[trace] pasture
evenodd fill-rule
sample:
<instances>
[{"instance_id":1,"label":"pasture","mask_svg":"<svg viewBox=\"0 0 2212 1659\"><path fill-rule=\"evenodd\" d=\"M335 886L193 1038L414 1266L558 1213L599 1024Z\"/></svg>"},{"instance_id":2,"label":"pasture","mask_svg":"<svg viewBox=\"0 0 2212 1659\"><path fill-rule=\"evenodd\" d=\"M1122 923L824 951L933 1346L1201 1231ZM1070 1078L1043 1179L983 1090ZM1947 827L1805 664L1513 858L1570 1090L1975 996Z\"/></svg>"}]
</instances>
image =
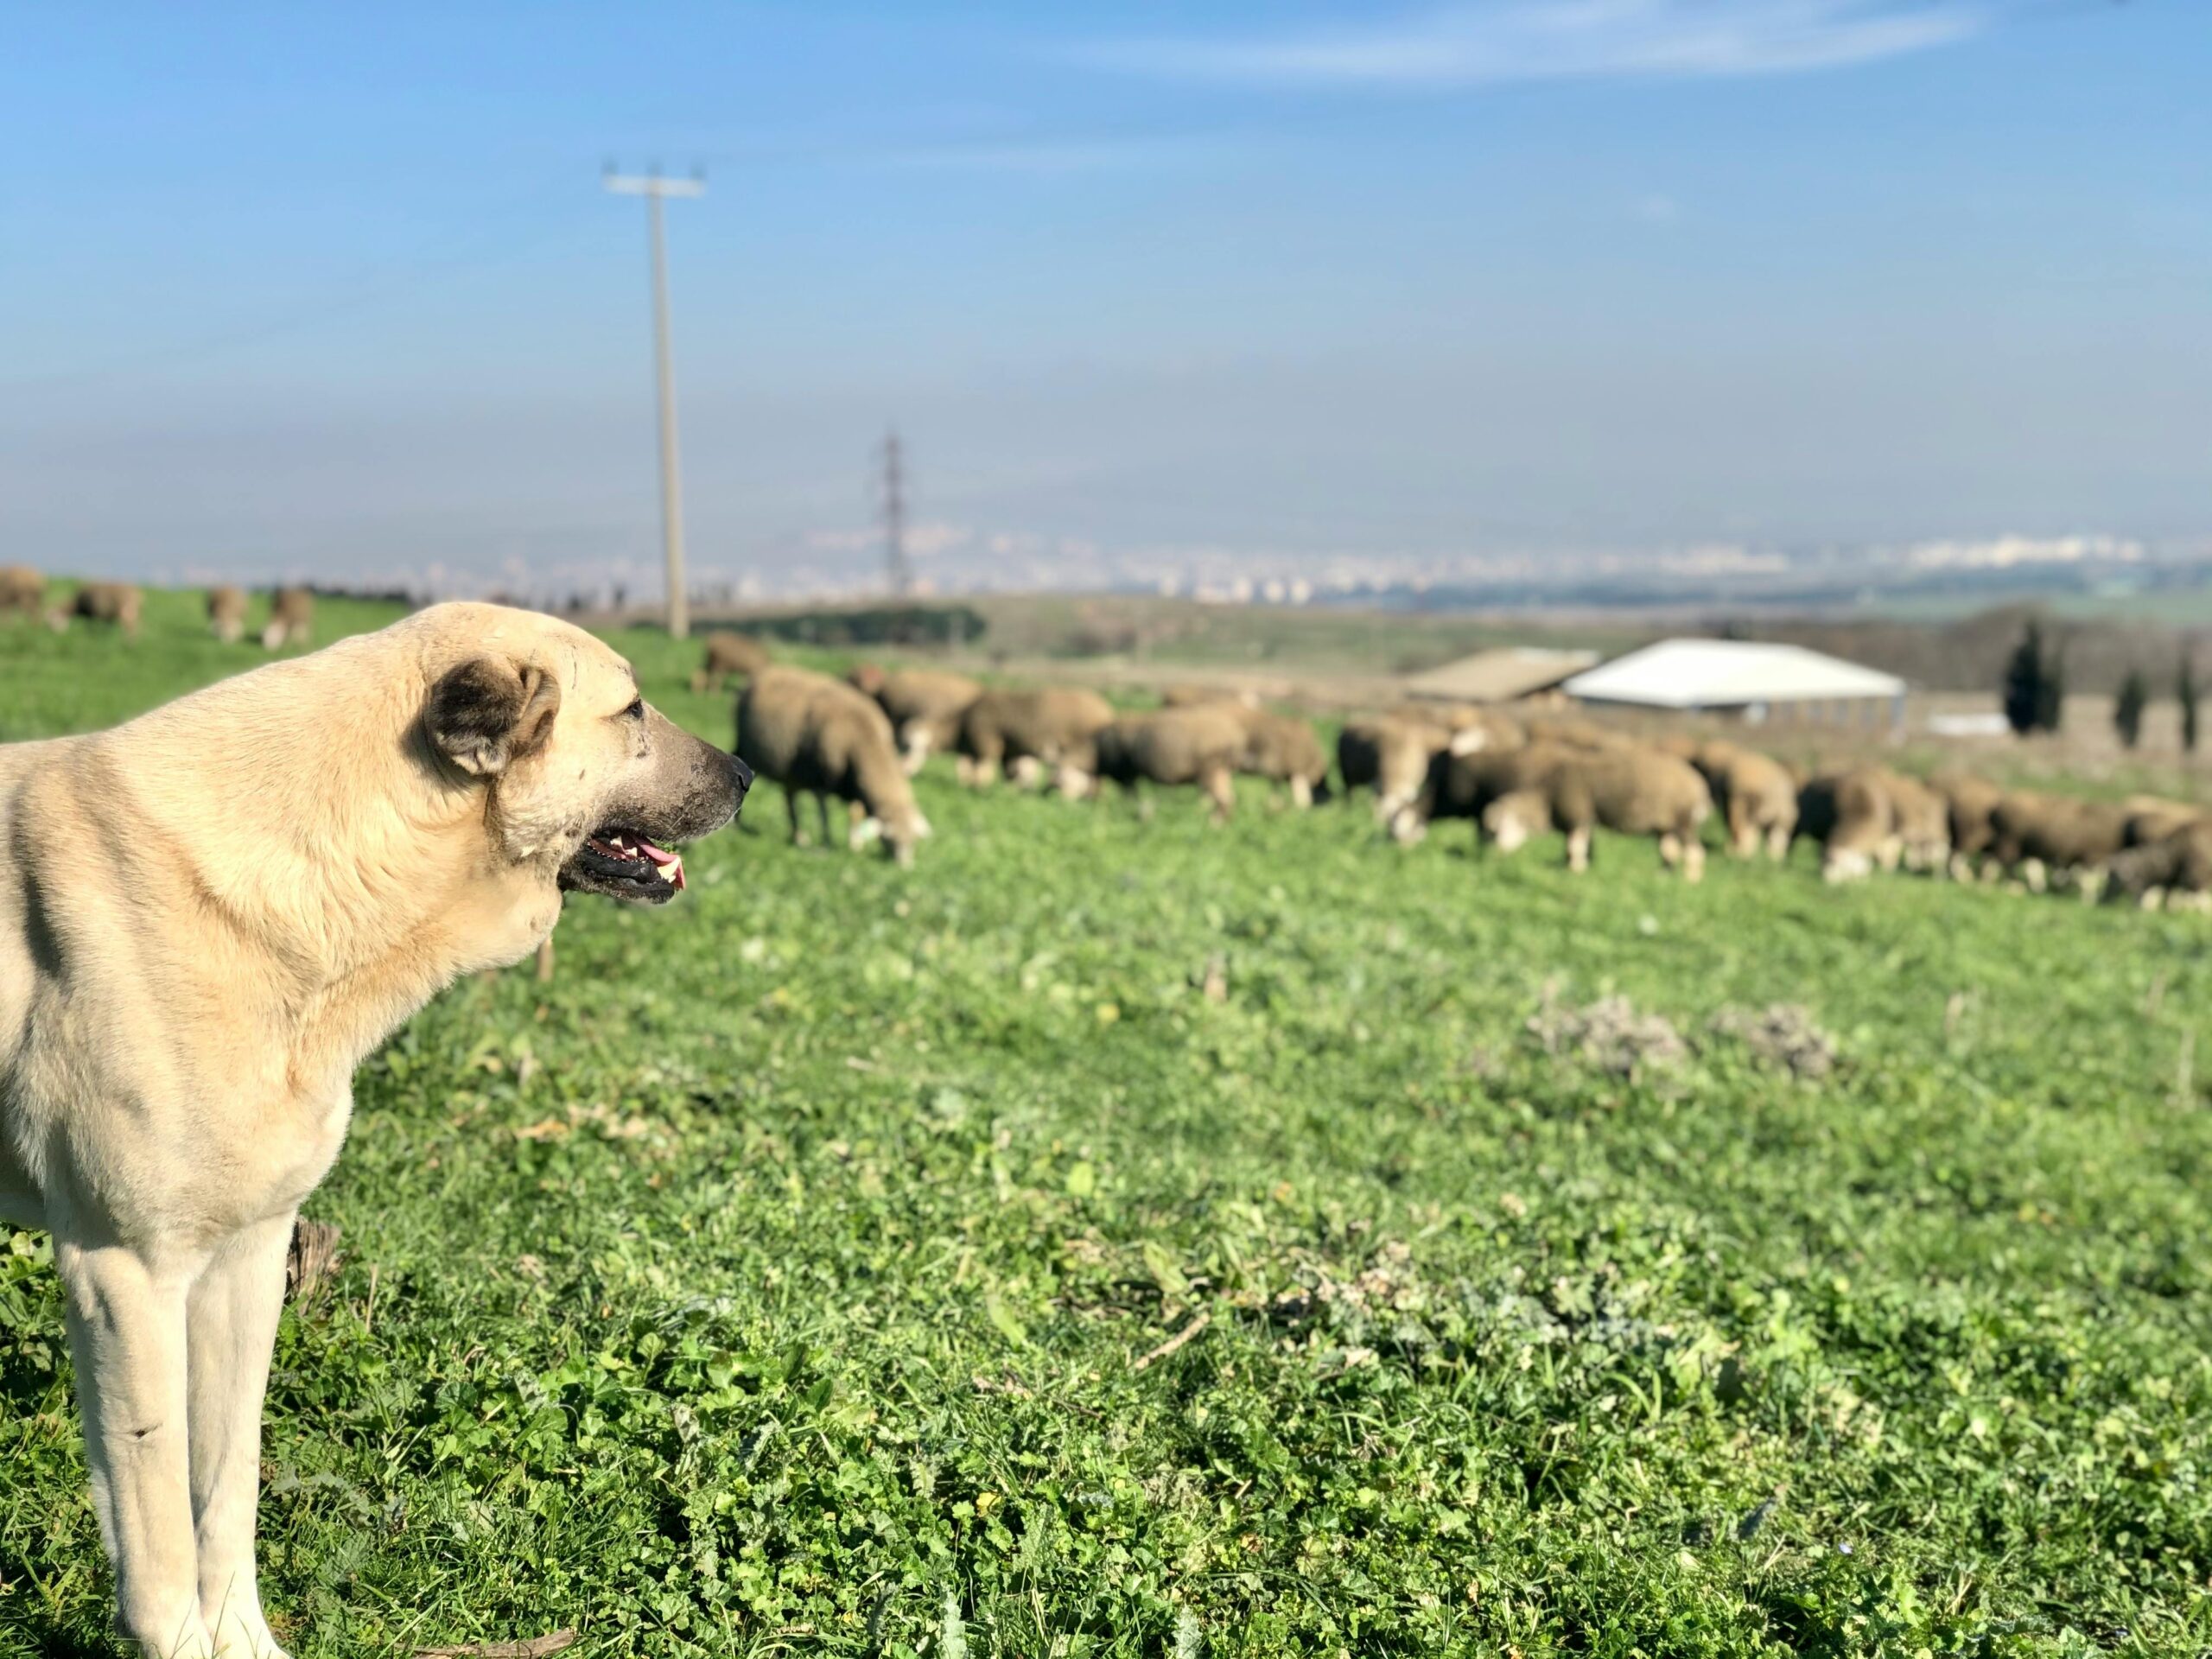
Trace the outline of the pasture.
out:
<instances>
[{"instance_id":1,"label":"pasture","mask_svg":"<svg viewBox=\"0 0 2212 1659\"><path fill-rule=\"evenodd\" d=\"M344 1230L340 1272L285 1315L270 1389L262 1510L264 1599L300 1659L388 1654L578 1629L577 1655L2169 1655L2212 1648L2212 1198L2210 924L1904 877L1824 889L1810 867L1713 863L1701 888L1662 878L1649 845L1600 838L1592 874L1570 880L1550 839L1510 860L1476 856L1464 823L1397 850L1358 808L1274 811L1256 787L1218 831L1186 794L1156 810L958 790L942 760L918 785L936 831L916 867L786 845L773 785L689 859L693 890L660 913L572 903L550 986L523 968L454 987L364 1066L350 1145L307 1213ZM0 1655L108 1655L108 1599L43 1239L0 1231ZM262 657L204 638L192 599L150 594L145 638L0 634L0 736L99 726ZM618 634L662 708L726 745L729 702L683 690L696 647ZM385 616L325 607L321 637Z\"/></svg>"}]
</instances>

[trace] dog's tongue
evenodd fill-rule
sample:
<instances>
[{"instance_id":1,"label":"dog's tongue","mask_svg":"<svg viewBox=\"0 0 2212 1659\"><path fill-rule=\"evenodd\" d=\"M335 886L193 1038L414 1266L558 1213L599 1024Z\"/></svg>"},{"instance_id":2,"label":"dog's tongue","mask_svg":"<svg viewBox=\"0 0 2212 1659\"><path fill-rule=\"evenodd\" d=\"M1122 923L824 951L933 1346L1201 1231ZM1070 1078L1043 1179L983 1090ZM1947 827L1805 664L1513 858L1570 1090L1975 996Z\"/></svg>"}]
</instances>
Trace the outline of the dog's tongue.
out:
<instances>
[{"instance_id":1,"label":"dog's tongue","mask_svg":"<svg viewBox=\"0 0 2212 1659\"><path fill-rule=\"evenodd\" d=\"M636 842L637 849L656 866L664 880L668 880L678 890L684 889L686 883L681 855L662 849L640 836Z\"/></svg>"}]
</instances>

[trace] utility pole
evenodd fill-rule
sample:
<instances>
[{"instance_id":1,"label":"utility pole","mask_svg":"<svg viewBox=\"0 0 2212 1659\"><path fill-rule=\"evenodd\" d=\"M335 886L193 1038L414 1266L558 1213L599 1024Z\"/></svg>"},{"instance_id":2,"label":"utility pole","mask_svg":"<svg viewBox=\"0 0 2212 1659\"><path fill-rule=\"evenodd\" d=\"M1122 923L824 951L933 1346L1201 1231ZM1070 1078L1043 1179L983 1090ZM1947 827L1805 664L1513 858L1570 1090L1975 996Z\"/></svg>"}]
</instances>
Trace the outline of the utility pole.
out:
<instances>
[{"instance_id":1,"label":"utility pole","mask_svg":"<svg viewBox=\"0 0 2212 1659\"><path fill-rule=\"evenodd\" d=\"M883 507L886 538L887 572L893 595L904 597L912 592L912 572L905 544L906 508L902 446L896 429L888 430L883 447Z\"/></svg>"},{"instance_id":2,"label":"utility pole","mask_svg":"<svg viewBox=\"0 0 2212 1659\"><path fill-rule=\"evenodd\" d=\"M686 587L677 424L671 356L663 204L667 197L696 198L705 194L704 179L667 179L656 172L645 175L619 175L610 167L602 177L605 188L613 194L641 195L646 198L652 270L663 527L666 571L666 627L672 639L688 638L688 597Z\"/></svg>"}]
</instances>

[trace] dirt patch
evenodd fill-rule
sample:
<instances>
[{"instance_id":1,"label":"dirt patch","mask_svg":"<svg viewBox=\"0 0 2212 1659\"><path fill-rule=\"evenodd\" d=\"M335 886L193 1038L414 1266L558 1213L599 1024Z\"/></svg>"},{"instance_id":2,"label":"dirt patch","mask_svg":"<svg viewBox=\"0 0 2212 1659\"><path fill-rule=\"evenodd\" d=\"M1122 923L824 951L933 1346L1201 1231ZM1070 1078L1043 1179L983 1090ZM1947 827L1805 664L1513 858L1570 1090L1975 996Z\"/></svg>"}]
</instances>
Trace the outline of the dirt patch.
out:
<instances>
[{"instance_id":1,"label":"dirt patch","mask_svg":"<svg viewBox=\"0 0 2212 1659\"><path fill-rule=\"evenodd\" d=\"M1687 1057L1689 1048L1674 1026L1662 1016L1639 1013L1625 996L1605 997L1579 1008L1560 1004L1548 990L1542 1007L1528 1022L1527 1030L1548 1054L1555 1058L1573 1056L1611 1075L1631 1079L1649 1068L1674 1065Z\"/></svg>"},{"instance_id":2,"label":"dirt patch","mask_svg":"<svg viewBox=\"0 0 2212 1659\"><path fill-rule=\"evenodd\" d=\"M1715 1036L1738 1041L1759 1060L1787 1070L1801 1079L1819 1079L1831 1075L1839 1061L1836 1040L1815 1023L1808 1009L1796 1004L1774 1004L1763 1010L1738 1007L1725 1008L1712 1020L1709 1029Z\"/></svg>"}]
</instances>

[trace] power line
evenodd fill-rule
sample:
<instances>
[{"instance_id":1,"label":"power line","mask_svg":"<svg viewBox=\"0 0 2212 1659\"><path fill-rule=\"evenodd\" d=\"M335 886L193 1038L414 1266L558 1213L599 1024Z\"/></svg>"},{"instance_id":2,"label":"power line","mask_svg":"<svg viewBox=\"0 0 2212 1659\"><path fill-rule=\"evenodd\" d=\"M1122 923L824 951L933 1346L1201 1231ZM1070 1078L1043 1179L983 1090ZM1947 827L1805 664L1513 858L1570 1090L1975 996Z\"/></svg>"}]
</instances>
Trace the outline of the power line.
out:
<instances>
[{"instance_id":1,"label":"power line","mask_svg":"<svg viewBox=\"0 0 2212 1659\"><path fill-rule=\"evenodd\" d=\"M906 596L912 591L912 575L906 545L906 510L904 465L901 442L895 429L889 429L882 447L883 478L883 509L886 543L887 574L891 591L896 596Z\"/></svg>"},{"instance_id":2,"label":"power line","mask_svg":"<svg viewBox=\"0 0 2212 1659\"><path fill-rule=\"evenodd\" d=\"M645 175L618 175L610 167L603 175L603 187L613 194L642 195L647 203L652 271L662 513L666 579L666 627L671 639L688 638L688 594L686 587L678 441L669 322L663 203L668 197L693 198L703 196L707 188L702 178L679 180L664 178L657 172Z\"/></svg>"}]
</instances>

